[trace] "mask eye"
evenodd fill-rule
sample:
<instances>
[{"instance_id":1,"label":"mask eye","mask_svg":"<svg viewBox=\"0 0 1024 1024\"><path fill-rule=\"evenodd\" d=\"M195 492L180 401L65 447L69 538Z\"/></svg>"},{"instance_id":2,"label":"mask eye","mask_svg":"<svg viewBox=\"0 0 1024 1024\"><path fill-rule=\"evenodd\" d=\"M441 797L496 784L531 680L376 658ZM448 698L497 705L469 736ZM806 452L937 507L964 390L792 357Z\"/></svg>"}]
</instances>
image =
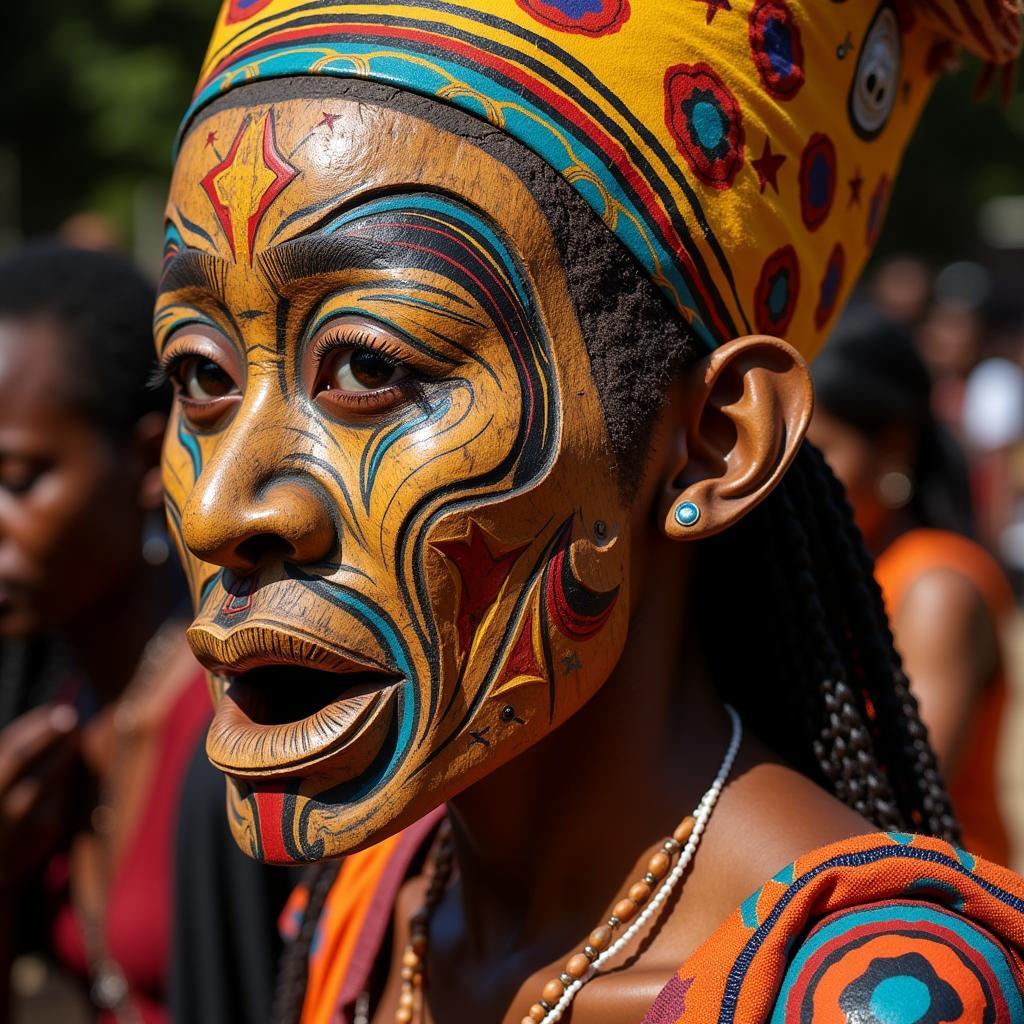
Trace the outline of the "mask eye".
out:
<instances>
[{"instance_id":1,"label":"mask eye","mask_svg":"<svg viewBox=\"0 0 1024 1024\"><path fill-rule=\"evenodd\" d=\"M360 394L387 389L396 386L408 378L408 370L399 362L387 355L369 348L356 347L339 349L325 360L321 377L323 390L346 392L350 394Z\"/></svg>"},{"instance_id":2,"label":"mask eye","mask_svg":"<svg viewBox=\"0 0 1024 1024\"><path fill-rule=\"evenodd\" d=\"M192 402L209 402L239 393L237 387L229 374L215 362L202 356L187 356L179 365L173 375L181 396Z\"/></svg>"},{"instance_id":3,"label":"mask eye","mask_svg":"<svg viewBox=\"0 0 1024 1024\"><path fill-rule=\"evenodd\" d=\"M197 354L183 354L164 372L172 383L184 417L196 427L209 427L215 425L229 408L234 408L240 396L240 391L231 375L216 362L205 355Z\"/></svg>"}]
</instances>

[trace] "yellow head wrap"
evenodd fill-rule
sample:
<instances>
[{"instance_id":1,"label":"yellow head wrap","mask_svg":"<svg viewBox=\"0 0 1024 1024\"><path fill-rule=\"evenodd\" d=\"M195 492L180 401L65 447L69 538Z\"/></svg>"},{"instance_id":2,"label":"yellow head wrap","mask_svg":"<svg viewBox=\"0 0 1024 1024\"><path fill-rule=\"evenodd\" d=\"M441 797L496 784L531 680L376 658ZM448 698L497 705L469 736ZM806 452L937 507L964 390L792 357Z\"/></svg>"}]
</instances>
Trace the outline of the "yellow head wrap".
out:
<instances>
[{"instance_id":1,"label":"yellow head wrap","mask_svg":"<svg viewBox=\"0 0 1024 1024\"><path fill-rule=\"evenodd\" d=\"M711 345L753 331L783 335L807 356L814 354L877 239L902 152L935 78L955 47L965 46L993 64L1011 61L1020 47L1018 0L423 0L224 0L189 116L228 88L255 80L301 74L357 77L397 86L464 108L514 136L562 174L593 207L680 312Z\"/></svg>"}]
</instances>

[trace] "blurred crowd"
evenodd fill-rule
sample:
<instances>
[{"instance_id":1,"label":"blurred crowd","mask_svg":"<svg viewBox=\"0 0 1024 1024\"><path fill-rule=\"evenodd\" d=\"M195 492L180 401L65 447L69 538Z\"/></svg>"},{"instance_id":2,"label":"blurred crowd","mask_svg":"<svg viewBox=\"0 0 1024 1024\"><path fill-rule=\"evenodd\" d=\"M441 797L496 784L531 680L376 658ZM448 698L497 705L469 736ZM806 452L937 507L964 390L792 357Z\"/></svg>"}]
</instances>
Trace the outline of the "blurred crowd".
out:
<instances>
[{"instance_id":1,"label":"blurred crowd","mask_svg":"<svg viewBox=\"0 0 1024 1024\"><path fill-rule=\"evenodd\" d=\"M234 849L223 814L223 783L205 759L203 736L210 712L204 681L184 639L189 605L163 523L159 455L169 395L149 384L151 283L94 230L62 242L30 245L0 263L0 925L0 1021L255 1023L271 1020L279 915L295 880L290 871L255 865ZM1006 755L1006 709L1015 689L1009 632L1024 583L1024 296L974 262L933 269L915 257L900 257L877 267L814 366L818 406L810 434L842 480L871 554L901 652L964 825L967 845L997 862L1020 864L1006 821L1024 815L1024 807L1009 806L998 776Z\"/></svg>"}]
</instances>

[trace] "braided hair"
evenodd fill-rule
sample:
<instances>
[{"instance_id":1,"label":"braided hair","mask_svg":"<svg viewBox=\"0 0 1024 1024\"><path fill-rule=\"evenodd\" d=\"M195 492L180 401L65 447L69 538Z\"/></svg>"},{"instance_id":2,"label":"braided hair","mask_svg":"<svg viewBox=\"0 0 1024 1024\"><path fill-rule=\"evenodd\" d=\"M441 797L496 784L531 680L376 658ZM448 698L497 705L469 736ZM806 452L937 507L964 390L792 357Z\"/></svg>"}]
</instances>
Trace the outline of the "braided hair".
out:
<instances>
[{"instance_id":1,"label":"braided hair","mask_svg":"<svg viewBox=\"0 0 1024 1024\"><path fill-rule=\"evenodd\" d=\"M842 487L816 449L806 442L777 489L735 528L696 544L693 586L702 594L695 613L717 688L781 757L882 829L919 831L958 842L958 824L893 641L874 571ZM650 437L671 381L698 361L705 349L664 301L640 267L562 177L514 140L467 114L424 97L357 80L299 78L250 84L207 107L206 115L226 107L298 97L348 98L392 107L473 142L517 172L547 218L563 262L606 419L610 457L616 460L624 497L634 496L647 464ZM300 1017L309 948L316 919L283 954L275 1021L290 1024ZM330 884L334 868L314 868L313 891ZM310 902L307 917L318 916L324 895ZM736 644L738 631L754 642ZM766 668L764 651L775 654Z\"/></svg>"},{"instance_id":2,"label":"braided hair","mask_svg":"<svg viewBox=\"0 0 1024 1024\"><path fill-rule=\"evenodd\" d=\"M697 545L694 586L703 594L696 613L715 682L723 698L733 703L767 743L793 765L881 829L922 832L959 842L958 824L893 641L879 587L843 489L818 450L805 442L786 476L773 494L734 528ZM751 642L735 644L737 629Z\"/></svg>"}]
</instances>

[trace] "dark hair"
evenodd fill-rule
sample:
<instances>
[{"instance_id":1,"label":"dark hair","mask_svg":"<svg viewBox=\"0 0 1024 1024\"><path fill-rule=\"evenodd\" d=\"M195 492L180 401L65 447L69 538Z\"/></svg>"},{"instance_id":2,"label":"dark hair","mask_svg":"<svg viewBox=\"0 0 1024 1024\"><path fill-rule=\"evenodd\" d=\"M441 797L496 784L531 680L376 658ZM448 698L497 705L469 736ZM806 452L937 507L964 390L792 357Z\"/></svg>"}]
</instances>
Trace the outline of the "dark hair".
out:
<instances>
[{"instance_id":1,"label":"dark hair","mask_svg":"<svg viewBox=\"0 0 1024 1024\"><path fill-rule=\"evenodd\" d=\"M699 624L719 691L780 755L882 829L914 830L957 841L959 828L893 642L873 569L841 486L814 447L804 444L789 472L773 493L739 525L697 546L693 585L700 591ZM522 178L548 219L561 252L607 420L612 449L629 492L643 473L651 431L663 406L667 383L701 356L700 346L634 261L566 182L525 148L471 116L422 97L359 81L294 79L248 85L211 109L290 96L344 96L394 107L471 140L506 163ZM311 923L283 955L277 1006L277 1024L299 1020L303 996L302 979L314 929ZM321 906L334 866L313 867L311 887Z\"/></svg>"},{"instance_id":2,"label":"dark hair","mask_svg":"<svg viewBox=\"0 0 1024 1024\"><path fill-rule=\"evenodd\" d=\"M818 406L874 443L889 427L906 427L911 433L913 452L910 470L915 488L908 510L920 526L949 530L971 536L973 524L968 470L965 457L953 437L935 418L931 409L931 379L909 332L869 304L857 304L844 313L812 369Z\"/></svg>"},{"instance_id":3,"label":"dark hair","mask_svg":"<svg viewBox=\"0 0 1024 1024\"><path fill-rule=\"evenodd\" d=\"M49 241L33 242L0 261L0 317L22 319L49 318L55 323L72 361L68 372L64 376L69 400L89 419L115 436L123 433L148 412L165 408L168 396L146 387L152 366L152 316L155 297L154 287L126 257L115 253L82 250Z\"/></svg>"}]
</instances>

